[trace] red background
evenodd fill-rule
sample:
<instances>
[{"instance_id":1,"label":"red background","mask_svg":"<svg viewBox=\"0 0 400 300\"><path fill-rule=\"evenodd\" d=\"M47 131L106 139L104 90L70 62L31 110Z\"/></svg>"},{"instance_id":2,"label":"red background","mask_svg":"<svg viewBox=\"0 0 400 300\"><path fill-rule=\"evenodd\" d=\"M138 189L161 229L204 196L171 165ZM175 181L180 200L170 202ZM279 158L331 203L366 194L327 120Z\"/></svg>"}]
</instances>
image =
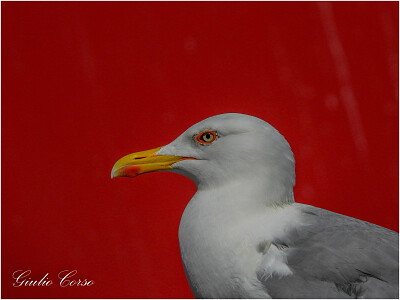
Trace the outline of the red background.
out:
<instances>
[{"instance_id":1,"label":"red background","mask_svg":"<svg viewBox=\"0 0 400 300\"><path fill-rule=\"evenodd\" d=\"M191 125L207 117L224 112L240 112L260 117L273 125L287 138L295 154L297 177L295 195L298 202L307 203L398 230L398 3L288 3L70 3L2 2L2 297L101 298L143 297L148 298L192 297L180 260L177 232L181 215L187 202L195 192L195 186L190 180L172 173L161 172L132 179L110 179L110 171L116 160L126 154L167 144ZM11 274L18 269L31 269L33 279L40 279L46 272L57 283L57 272L66 269L78 269L77 277L93 279L95 286L63 288L58 286L13 288Z\"/></svg>"}]
</instances>

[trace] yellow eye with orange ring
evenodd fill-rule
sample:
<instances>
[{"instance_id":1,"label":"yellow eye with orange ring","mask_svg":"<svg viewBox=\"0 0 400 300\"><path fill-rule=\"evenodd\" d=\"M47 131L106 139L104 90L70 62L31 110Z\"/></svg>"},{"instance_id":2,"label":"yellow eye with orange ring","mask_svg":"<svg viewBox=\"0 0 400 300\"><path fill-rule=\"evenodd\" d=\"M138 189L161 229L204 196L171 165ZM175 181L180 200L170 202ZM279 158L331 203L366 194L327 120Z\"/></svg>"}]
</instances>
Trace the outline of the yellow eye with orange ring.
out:
<instances>
[{"instance_id":1,"label":"yellow eye with orange ring","mask_svg":"<svg viewBox=\"0 0 400 300\"><path fill-rule=\"evenodd\" d=\"M209 130L199 133L196 137L195 135L195 140L199 143L204 145L205 144L210 144L215 141L217 137L217 133L213 131Z\"/></svg>"}]
</instances>

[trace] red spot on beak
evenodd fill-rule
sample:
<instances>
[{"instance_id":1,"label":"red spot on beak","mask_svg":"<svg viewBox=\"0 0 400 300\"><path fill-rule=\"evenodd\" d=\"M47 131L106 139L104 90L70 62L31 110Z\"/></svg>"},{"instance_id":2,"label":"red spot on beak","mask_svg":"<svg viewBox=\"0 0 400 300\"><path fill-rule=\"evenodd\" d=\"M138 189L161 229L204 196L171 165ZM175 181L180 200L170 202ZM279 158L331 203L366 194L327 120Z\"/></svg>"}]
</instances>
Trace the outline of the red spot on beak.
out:
<instances>
[{"instance_id":1,"label":"red spot on beak","mask_svg":"<svg viewBox=\"0 0 400 300\"><path fill-rule=\"evenodd\" d=\"M126 166L119 170L118 175L120 177L135 177L140 174L141 168L140 166L139 166Z\"/></svg>"}]
</instances>

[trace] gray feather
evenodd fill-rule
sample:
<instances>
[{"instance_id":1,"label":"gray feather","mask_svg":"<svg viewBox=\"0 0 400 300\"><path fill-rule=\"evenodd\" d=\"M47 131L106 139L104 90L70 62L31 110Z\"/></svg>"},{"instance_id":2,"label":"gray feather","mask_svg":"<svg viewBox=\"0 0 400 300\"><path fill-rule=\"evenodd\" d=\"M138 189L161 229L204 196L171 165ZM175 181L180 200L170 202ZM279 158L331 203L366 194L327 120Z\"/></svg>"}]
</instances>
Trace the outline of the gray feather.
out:
<instances>
[{"instance_id":1,"label":"gray feather","mask_svg":"<svg viewBox=\"0 0 400 300\"><path fill-rule=\"evenodd\" d=\"M287 246L281 249L287 254L288 265L294 274L283 278L270 278L264 282L267 292L274 298L373 298L399 298L398 283L399 279L398 266L399 257L398 240L398 233L392 231L373 224L311 206L299 204L292 204L299 207L304 217L305 225L298 228L289 233L284 239L274 241L274 243Z\"/></svg>"}]
</instances>

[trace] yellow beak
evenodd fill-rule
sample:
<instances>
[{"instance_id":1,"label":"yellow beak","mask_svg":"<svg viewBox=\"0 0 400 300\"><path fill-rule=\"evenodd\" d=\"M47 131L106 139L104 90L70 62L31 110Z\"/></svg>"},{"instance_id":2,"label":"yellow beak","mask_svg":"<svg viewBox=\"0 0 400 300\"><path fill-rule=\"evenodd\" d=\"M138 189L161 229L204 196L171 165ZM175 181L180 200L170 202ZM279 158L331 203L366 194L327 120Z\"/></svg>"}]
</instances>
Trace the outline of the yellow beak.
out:
<instances>
[{"instance_id":1,"label":"yellow beak","mask_svg":"<svg viewBox=\"0 0 400 300\"><path fill-rule=\"evenodd\" d=\"M123 157L117 161L112 169L111 178L118 177L134 177L139 175L145 173L161 170L174 169L171 165L181 160L190 159L190 158L178 156L166 155L155 155L161 148L161 147L149 150L130 154Z\"/></svg>"}]
</instances>

